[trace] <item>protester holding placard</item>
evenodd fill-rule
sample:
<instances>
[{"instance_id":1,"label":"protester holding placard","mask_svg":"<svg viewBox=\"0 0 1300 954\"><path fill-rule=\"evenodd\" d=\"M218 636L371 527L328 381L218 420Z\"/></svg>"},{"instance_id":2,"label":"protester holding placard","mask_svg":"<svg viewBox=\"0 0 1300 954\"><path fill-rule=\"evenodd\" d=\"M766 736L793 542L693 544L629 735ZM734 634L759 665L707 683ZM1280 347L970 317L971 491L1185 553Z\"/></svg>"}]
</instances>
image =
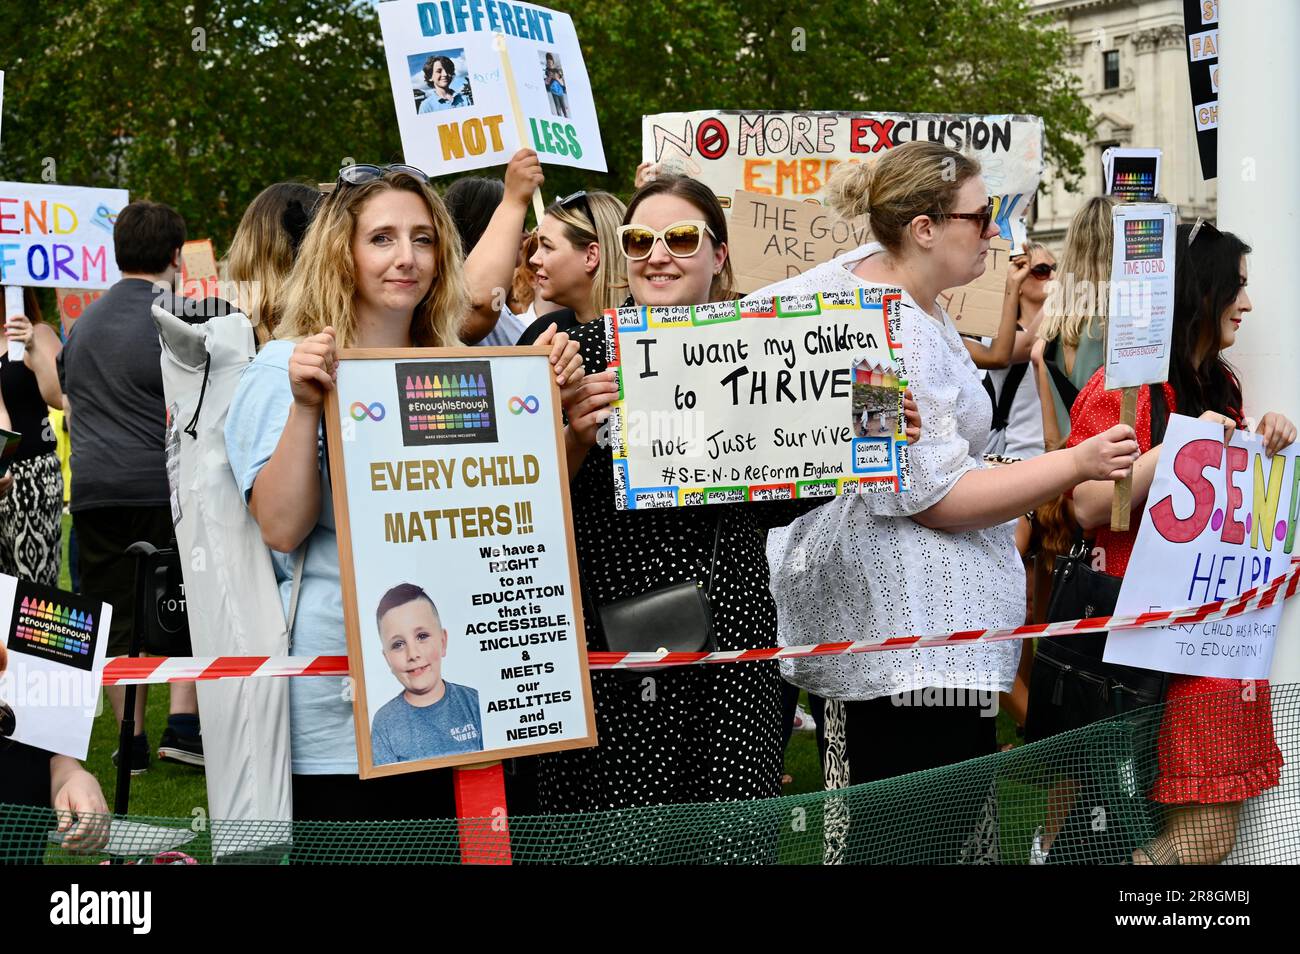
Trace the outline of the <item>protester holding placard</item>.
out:
<instances>
[{"instance_id":1,"label":"protester holding placard","mask_svg":"<svg viewBox=\"0 0 1300 954\"><path fill-rule=\"evenodd\" d=\"M548 207L537 229L538 249L530 261L536 268L535 279L539 295L560 309L536 319L520 338L518 344L529 345L553 322L562 332L595 321L606 309L619 307L626 298L622 260L617 251L617 231L624 214L624 204L611 194L599 191L581 191L555 201Z\"/></svg>"},{"instance_id":2,"label":"protester holding placard","mask_svg":"<svg viewBox=\"0 0 1300 954\"><path fill-rule=\"evenodd\" d=\"M1036 345L1032 355L1042 407L1044 435L1047 448L1058 448L1070 433L1071 407L1082 387L1104 363L1105 333L1109 302L1107 292L1111 278L1113 237L1112 212L1116 200L1106 195L1090 199L1075 214L1068 229L1056 280L1049 285L1039 335L1044 344Z\"/></svg>"},{"instance_id":3,"label":"protester holding placard","mask_svg":"<svg viewBox=\"0 0 1300 954\"><path fill-rule=\"evenodd\" d=\"M828 203L844 218L868 216L875 241L764 292L778 294L852 290L883 285L903 289L902 328L909 382L927 426L909 452L912 485L907 493L839 497L770 536L767 547L783 645L1019 625L1025 614L1023 570L1016 554L1011 521L1090 474L1099 478L1123 475L1137 455L1131 429L1119 426L1070 451L989 469L980 458L989 438L991 407L976 370L951 320L935 301L941 291L966 284L982 272L995 225L977 162L933 142L899 145L873 164L839 167L828 188ZM794 661L782 671L792 681L827 698L828 786L839 787L954 762L995 751L997 733L987 711L994 693L1011 691L1020 653L1019 645L986 644ZM924 689L961 690L944 706L925 700Z\"/></svg>"},{"instance_id":4,"label":"protester holding placard","mask_svg":"<svg viewBox=\"0 0 1300 954\"><path fill-rule=\"evenodd\" d=\"M586 374L570 412L566 438L570 448L575 531L587 605L585 617L591 647L602 650L614 645L612 628L629 608L667 606L674 587L705 588L712 618L707 634L645 629L643 648L654 649L665 640L697 639L723 650L770 645L775 637L775 613L768 587L763 544L767 530L819 504L821 500L712 505L702 514L685 508L617 509L611 450L600 430L619 391L614 371L607 370L609 325L604 320L578 325L571 333L581 342ZM689 667L642 674L592 673L600 745L594 749L542 756L538 767L543 810L575 812L658 804L775 797L780 791L782 746L781 685L775 666L763 665ZM633 196L619 231L632 303L656 309L734 299L726 218L713 192L696 180L669 175L647 183ZM766 834L756 833L753 843L700 846L701 857L751 861L767 858ZM619 639L639 636L619 624Z\"/></svg>"},{"instance_id":5,"label":"protester holding placard","mask_svg":"<svg viewBox=\"0 0 1300 954\"><path fill-rule=\"evenodd\" d=\"M0 359L0 386L9 417L8 429L23 435L16 451L6 462L14 482L12 491L0 501L0 572L49 586L57 586L62 559L63 474L58 457L55 431L51 424L47 393L62 406L54 360L63 348L56 332L43 321L33 289L25 289L24 302L25 315L6 316L6 333L10 340L25 343L24 359L16 362L7 354Z\"/></svg>"},{"instance_id":6,"label":"protester holding placard","mask_svg":"<svg viewBox=\"0 0 1300 954\"><path fill-rule=\"evenodd\" d=\"M246 208L230 246L227 258L227 274L236 291L236 304L252 323L259 348L272 338L279 318L276 310L281 290L288 278L320 194L314 187L299 182L280 182L265 188Z\"/></svg>"},{"instance_id":7,"label":"protester holding placard","mask_svg":"<svg viewBox=\"0 0 1300 954\"><path fill-rule=\"evenodd\" d=\"M1134 863L1217 864L1232 850L1243 801L1278 785L1282 758L1273 735L1268 683L1174 675L1169 677L1163 721L1158 740L1159 773L1149 799L1173 807L1165 831L1149 845L1134 852ZM1244 423L1241 386L1221 353L1233 344L1244 314L1253 308L1246 292L1248 246L1235 235L1206 224L1178 227L1176 243L1174 324L1168 382L1160 386L1169 411L1223 425L1225 438ZM1104 571L1114 577L1124 577L1137 535L1138 520L1125 532L1110 531L1112 483L1096 480L1080 484L1072 494L1079 524L1096 532L1096 545L1105 556ZM1104 369L1096 371L1073 406L1070 446L1078 446L1120 420L1121 390L1104 390ZM1131 503L1135 515L1143 511L1161 449L1150 433L1151 388L1143 385L1138 394L1138 440L1143 452L1134 468ZM1043 670L1031 682L1031 720L1038 714L1060 732L1075 726L1055 716L1048 689L1058 672ZM1294 424L1278 413L1263 416L1257 429L1269 454L1291 445L1297 434ZM1104 650L1104 637L1071 637L1073 651L1100 655ZM1044 853L1051 849L1056 831L1044 831L1039 844Z\"/></svg>"},{"instance_id":8,"label":"protester holding placard","mask_svg":"<svg viewBox=\"0 0 1300 954\"><path fill-rule=\"evenodd\" d=\"M107 805L98 781L73 758L23 744L0 736L0 805L51 807L60 812L55 828L64 834L62 845L72 852L95 852L108 840ZM13 827L5 824L5 813L0 810L0 831L8 831L2 853L11 860L33 864L42 864L48 843L47 830L26 820ZM22 716L15 713L0 699L0 725ZM6 670L8 655L4 643L0 641L0 675Z\"/></svg>"},{"instance_id":9,"label":"protester holding placard","mask_svg":"<svg viewBox=\"0 0 1300 954\"><path fill-rule=\"evenodd\" d=\"M658 671L633 680L613 672L592 672L600 746L539 757L540 803L546 812L579 812L662 804L774 797L781 793L780 681L774 665L748 664L742 666L688 667ZM616 510L611 450L596 439L619 388L607 364L606 321L586 321L571 329L581 346L586 374L565 433L570 450L574 527L587 607L585 615L589 644L598 651L607 648L601 609L621 600L642 597L686 580L709 587L713 637L720 650L772 644L776 618L767 589L762 543L768 519L790 512L787 504L713 506L702 516L684 509ZM733 297L725 217L712 192L694 180L667 176L638 189L627 209L621 244L601 244L600 253L619 256L608 266L611 273L626 263L629 289L636 303L653 306L721 301ZM732 857L753 860L754 846L731 846ZM667 246L661 233L675 228L679 231Z\"/></svg>"},{"instance_id":10,"label":"protester holding placard","mask_svg":"<svg viewBox=\"0 0 1300 954\"><path fill-rule=\"evenodd\" d=\"M343 654L346 650L337 539L321 427L325 392L332 388L339 348L457 346L467 307L458 235L443 203L420 170L407 166L346 165L308 230L282 299L282 319L275 336L245 373L227 416L226 441L230 462L271 553L287 614L293 596L295 566L300 568L300 592L290 641L295 655ZM425 817L454 814L450 772L359 781L350 686L325 678L294 681L289 699L295 820L387 819L409 817L415 804ZM576 346L556 335L552 357L559 383L577 368Z\"/></svg>"}]
</instances>

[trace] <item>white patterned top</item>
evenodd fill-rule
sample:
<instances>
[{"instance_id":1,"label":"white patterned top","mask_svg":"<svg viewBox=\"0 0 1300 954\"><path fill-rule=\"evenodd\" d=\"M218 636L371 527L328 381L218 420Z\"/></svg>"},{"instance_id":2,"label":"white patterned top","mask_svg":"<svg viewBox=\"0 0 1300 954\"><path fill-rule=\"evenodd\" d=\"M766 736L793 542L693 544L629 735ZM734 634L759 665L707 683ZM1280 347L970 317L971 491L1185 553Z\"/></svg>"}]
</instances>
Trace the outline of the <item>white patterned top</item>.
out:
<instances>
[{"instance_id":1,"label":"white patterned top","mask_svg":"<svg viewBox=\"0 0 1300 954\"><path fill-rule=\"evenodd\" d=\"M988 441L993 408L975 367L946 312L942 322L929 316L904 292L901 314L901 337L909 383L922 417L922 438L909 448L911 489L901 494L873 493L838 498L768 535L767 550L781 646L878 637L935 634L1023 623L1026 609L1025 573L1014 544L1014 522L962 534L929 529L910 518L941 500L966 472L985 466L979 458ZM1022 648L1017 640L977 646L888 651L782 662L782 675L789 681L826 698L857 701L929 687L1010 691ZM873 242L755 294L804 294L872 287L849 270L882 248Z\"/></svg>"}]
</instances>

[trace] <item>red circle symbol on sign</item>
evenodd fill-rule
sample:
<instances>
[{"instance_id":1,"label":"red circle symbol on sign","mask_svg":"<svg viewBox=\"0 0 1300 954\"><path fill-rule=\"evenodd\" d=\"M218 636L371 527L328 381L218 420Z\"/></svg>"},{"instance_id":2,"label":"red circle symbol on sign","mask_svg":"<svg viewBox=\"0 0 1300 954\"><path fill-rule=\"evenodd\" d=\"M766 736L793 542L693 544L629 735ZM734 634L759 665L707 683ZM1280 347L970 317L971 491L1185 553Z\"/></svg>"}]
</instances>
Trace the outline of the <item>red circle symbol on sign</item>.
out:
<instances>
[{"instance_id":1,"label":"red circle symbol on sign","mask_svg":"<svg viewBox=\"0 0 1300 954\"><path fill-rule=\"evenodd\" d=\"M729 143L729 136L726 128L720 119L713 117L700 123L696 135L696 145L700 154L707 159L715 160L721 157L727 150Z\"/></svg>"}]
</instances>

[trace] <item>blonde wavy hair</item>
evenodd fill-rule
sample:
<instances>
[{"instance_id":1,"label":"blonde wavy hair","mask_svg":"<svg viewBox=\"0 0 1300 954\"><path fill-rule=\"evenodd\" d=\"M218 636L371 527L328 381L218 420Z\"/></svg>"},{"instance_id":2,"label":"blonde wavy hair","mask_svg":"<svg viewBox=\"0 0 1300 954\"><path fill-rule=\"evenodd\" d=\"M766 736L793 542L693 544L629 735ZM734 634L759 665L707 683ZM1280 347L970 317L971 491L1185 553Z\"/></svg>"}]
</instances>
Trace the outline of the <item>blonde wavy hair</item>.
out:
<instances>
[{"instance_id":1,"label":"blonde wavy hair","mask_svg":"<svg viewBox=\"0 0 1300 954\"><path fill-rule=\"evenodd\" d=\"M226 278L236 286L239 308L252 322L259 346L271 337L278 322L276 306L294 264L296 248L285 223L286 213L294 202L298 204L302 222L307 222L313 207L320 197L315 187L295 182L280 182L267 187L246 208L228 251L226 263Z\"/></svg>"},{"instance_id":2,"label":"blonde wavy hair","mask_svg":"<svg viewBox=\"0 0 1300 954\"><path fill-rule=\"evenodd\" d=\"M1104 332L1108 314L1108 294L1113 246L1112 213L1116 200L1109 196L1099 196L1088 200L1074 215L1067 230L1064 249L1056 271L1057 278L1050 282L1038 336L1049 342L1058 338L1066 345L1076 348L1085 331L1092 338L1100 338Z\"/></svg>"},{"instance_id":3,"label":"blonde wavy hair","mask_svg":"<svg viewBox=\"0 0 1300 954\"><path fill-rule=\"evenodd\" d=\"M389 170L381 177L358 185L340 184L323 202L304 238L301 251L277 307L282 317L274 336L279 339L300 340L330 326L335 329L338 348L348 348L356 345L357 321L355 306L356 284L352 245L361 209L376 195L391 190L408 191L421 197L428 208L436 237L434 277L429 292L413 311L410 334L413 347L460 347L459 329L468 309L469 295L463 278L461 244L456 227L440 196L426 183L405 172Z\"/></svg>"},{"instance_id":4,"label":"blonde wavy hair","mask_svg":"<svg viewBox=\"0 0 1300 954\"><path fill-rule=\"evenodd\" d=\"M847 221L866 217L872 237L892 253L900 253L908 226L919 214L952 212L957 195L964 184L982 170L977 160L940 144L928 141L913 141L894 147L873 162L843 163L835 168L827 182L825 204Z\"/></svg>"},{"instance_id":5,"label":"blonde wavy hair","mask_svg":"<svg viewBox=\"0 0 1300 954\"><path fill-rule=\"evenodd\" d=\"M586 202L593 218L587 219L577 203L562 208L557 201L545 209L545 215L553 218L563 226L565 238L576 248L583 248L595 242L600 247L600 262L592 278L592 300L597 312L620 307L627 297L624 263L619 251L618 232L625 210L624 204L616 197L604 191L586 192Z\"/></svg>"}]
</instances>

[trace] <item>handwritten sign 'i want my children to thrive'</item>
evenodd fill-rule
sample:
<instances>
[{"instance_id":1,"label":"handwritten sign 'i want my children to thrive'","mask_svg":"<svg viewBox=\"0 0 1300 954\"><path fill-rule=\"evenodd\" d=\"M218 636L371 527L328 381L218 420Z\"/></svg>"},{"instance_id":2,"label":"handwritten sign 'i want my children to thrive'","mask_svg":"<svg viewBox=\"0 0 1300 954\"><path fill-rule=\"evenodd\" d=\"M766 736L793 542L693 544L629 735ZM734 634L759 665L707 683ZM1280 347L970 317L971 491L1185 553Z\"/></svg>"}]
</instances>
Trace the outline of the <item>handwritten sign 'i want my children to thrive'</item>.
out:
<instances>
[{"instance_id":1,"label":"handwritten sign 'i want my children to thrive'","mask_svg":"<svg viewBox=\"0 0 1300 954\"><path fill-rule=\"evenodd\" d=\"M896 492L907 488L908 474L902 408L905 373L898 336L899 296L887 289L875 288L849 293L755 298L691 306L622 308L605 313L609 366L618 370L621 392L609 421L617 508L630 509L818 497L873 491Z\"/></svg>"}]
</instances>

